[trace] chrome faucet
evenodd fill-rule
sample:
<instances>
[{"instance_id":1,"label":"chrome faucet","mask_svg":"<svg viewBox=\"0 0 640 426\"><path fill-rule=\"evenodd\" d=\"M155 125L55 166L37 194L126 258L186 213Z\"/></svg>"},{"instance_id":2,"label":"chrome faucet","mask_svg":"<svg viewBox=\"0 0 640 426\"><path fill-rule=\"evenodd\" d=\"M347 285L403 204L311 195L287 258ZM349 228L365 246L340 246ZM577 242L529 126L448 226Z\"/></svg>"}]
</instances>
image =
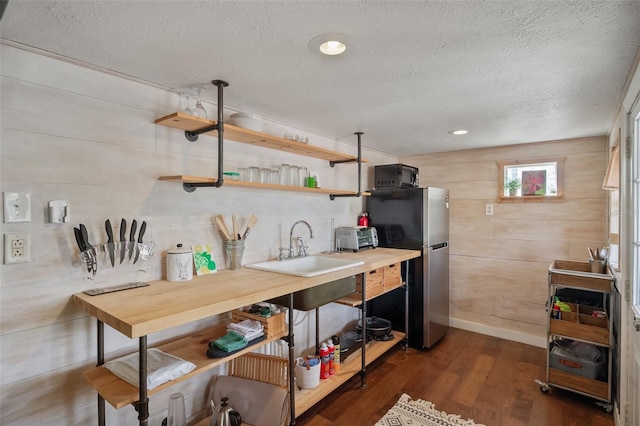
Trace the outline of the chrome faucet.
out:
<instances>
[{"instance_id":1,"label":"chrome faucet","mask_svg":"<svg viewBox=\"0 0 640 426\"><path fill-rule=\"evenodd\" d=\"M304 257L309 256L307 249L308 249L305 242L301 237L297 237L298 245L298 255L294 257L293 237L293 233L294 229L297 225L301 223L307 226L309 230L310 234L310 238L314 238L312 229L309 223L303 220L300 220L295 222L291 228L290 233L288 258L300 257Z\"/></svg>"}]
</instances>

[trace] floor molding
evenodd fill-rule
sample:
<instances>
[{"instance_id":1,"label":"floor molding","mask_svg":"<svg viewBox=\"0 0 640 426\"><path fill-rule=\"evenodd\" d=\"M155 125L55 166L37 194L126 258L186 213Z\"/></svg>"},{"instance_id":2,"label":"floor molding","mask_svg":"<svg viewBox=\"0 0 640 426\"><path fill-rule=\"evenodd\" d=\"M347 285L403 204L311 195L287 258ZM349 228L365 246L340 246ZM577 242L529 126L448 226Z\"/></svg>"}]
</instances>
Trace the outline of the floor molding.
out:
<instances>
[{"instance_id":1,"label":"floor molding","mask_svg":"<svg viewBox=\"0 0 640 426\"><path fill-rule=\"evenodd\" d=\"M518 342L542 348L546 348L547 343L546 338L516 331L503 329L454 318L450 318L450 326L461 329L500 338Z\"/></svg>"}]
</instances>

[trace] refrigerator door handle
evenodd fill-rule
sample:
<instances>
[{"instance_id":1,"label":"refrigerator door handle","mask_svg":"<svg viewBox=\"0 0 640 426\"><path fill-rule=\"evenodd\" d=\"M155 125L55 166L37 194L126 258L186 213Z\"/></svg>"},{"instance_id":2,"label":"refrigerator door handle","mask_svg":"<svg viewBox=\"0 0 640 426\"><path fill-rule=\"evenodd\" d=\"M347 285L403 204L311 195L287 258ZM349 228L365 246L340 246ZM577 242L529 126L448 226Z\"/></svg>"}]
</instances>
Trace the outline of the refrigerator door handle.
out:
<instances>
[{"instance_id":1,"label":"refrigerator door handle","mask_svg":"<svg viewBox=\"0 0 640 426\"><path fill-rule=\"evenodd\" d=\"M448 242L444 242L444 243L437 244L430 247L433 250L437 250L448 247Z\"/></svg>"}]
</instances>

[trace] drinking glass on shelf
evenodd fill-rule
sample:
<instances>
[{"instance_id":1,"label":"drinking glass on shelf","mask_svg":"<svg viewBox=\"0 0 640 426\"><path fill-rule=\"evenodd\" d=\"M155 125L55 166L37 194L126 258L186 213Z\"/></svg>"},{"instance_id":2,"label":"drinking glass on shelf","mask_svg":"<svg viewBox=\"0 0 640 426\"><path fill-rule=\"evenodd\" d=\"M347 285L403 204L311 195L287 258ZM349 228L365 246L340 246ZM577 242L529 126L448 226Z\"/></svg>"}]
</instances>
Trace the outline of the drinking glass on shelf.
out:
<instances>
[{"instance_id":1,"label":"drinking glass on shelf","mask_svg":"<svg viewBox=\"0 0 640 426\"><path fill-rule=\"evenodd\" d=\"M181 107L184 112L191 115L194 115L192 102L191 101L193 95L191 93L187 92L182 92L181 94L180 92L181 102Z\"/></svg>"},{"instance_id":2,"label":"drinking glass on shelf","mask_svg":"<svg viewBox=\"0 0 640 426\"><path fill-rule=\"evenodd\" d=\"M309 173L307 167L301 167L303 166L299 167L299 182L298 186L305 187L307 182L307 178L309 177Z\"/></svg>"},{"instance_id":3,"label":"drinking glass on shelf","mask_svg":"<svg viewBox=\"0 0 640 426\"><path fill-rule=\"evenodd\" d=\"M197 95L197 100L195 105L192 110L193 111L193 115L197 117L207 119L207 113L202 104L201 101L200 97L201 93L204 89L204 87L198 87L194 89L196 91Z\"/></svg>"},{"instance_id":4,"label":"drinking glass on shelf","mask_svg":"<svg viewBox=\"0 0 640 426\"><path fill-rule=\"evenodd\" d=\"M295 186L299 186L299 167L295 165L290 165L290 177L291 175L290 181L290 185Z\"/></svg>"},{"instance_id":5,"label":"drinking glass on shelf","mask_svg":"<svg viewBox=\"0 0 640 426\"><path fill-rule=\"evenodd\" d=\"M273 184L279 184L279 171L276 169L272 169L274 168L270 169L270 182Z\"/></svg>"},{"instance_id":6,"label":"drinking glass on shelf","mask_svg":"<svg viewBox=\"0 0 640 426\"><path fill-rule=\"evenodd\" d=\"M271 169L267 168L261 168L260 171L260 183L264 183L268 184L273 183L271 180Z\"/></svg>"},{"instance_id":7,"label":"drinking glass on shelf","mask_svg":"<svg viewBox=\"0 0 640 426\"><path fill-rule=\"evenodd\" d=\"M280 185L284 185L289 186L291 185L291 177L290 166L287 164L282 164L279 168L279 181Z\"/></svg>"},{"instance_id":8,"label":"drinking glass on shelf","mask_svg":"<svg viewBox=\"0 0 640 426\"><path fill-rule=\"evenodd\" d=\"M185 406L184 397L182 393L175 393L170 396L168 409L167 422L167 426L186 426L186 413Z\"/></svg>"},{"instance_id":9,"label":"drinking glass on shelf","mask_svg":"<svg viewBox=\"0 0 640 426\"><path fill-rule=\"evenodd\" d=\"M260 182L260 168L258 167L249 167L248 169L249 181L252 182Z\"/></svg>"},{"instance_id":10,"label":"drinking glass on shelf","mask_svg":"<svg viewBox=\"0 0 640 426\"><path fill-rule=\"evenodd\" d=\"M243 181L249 181L249 173L248 168L238 168L237 170L240 175L240 180Z\"/></svg>"}]
</instances>

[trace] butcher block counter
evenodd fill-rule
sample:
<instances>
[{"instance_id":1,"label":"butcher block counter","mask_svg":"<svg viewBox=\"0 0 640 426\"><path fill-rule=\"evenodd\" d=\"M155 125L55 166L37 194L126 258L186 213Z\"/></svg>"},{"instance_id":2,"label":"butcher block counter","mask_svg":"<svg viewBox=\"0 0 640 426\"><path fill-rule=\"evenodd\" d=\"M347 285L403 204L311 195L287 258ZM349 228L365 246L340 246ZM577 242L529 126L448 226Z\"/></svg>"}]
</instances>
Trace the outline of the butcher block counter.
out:
<instances>
[{"instance_id":1,"label":"butcher block counter","mask_svg":"<svg viewBox=\"0 0 640 426\"><path fill-rule=\"evenodd\" d=\"M353 275L371 271L388 265L419 257L421 251L383 248L376 248L355 253L343 252L340 257L365 261L363 265L317 276L306 278L244 268L237 270L221 270L216 273L194 277L192 281L172 282L163 280L151 281L149 286L94 296L78 293L73 295L73 302L88 313L130 338L136 338L242 307Z\"/></svg>"}]
</instances>

